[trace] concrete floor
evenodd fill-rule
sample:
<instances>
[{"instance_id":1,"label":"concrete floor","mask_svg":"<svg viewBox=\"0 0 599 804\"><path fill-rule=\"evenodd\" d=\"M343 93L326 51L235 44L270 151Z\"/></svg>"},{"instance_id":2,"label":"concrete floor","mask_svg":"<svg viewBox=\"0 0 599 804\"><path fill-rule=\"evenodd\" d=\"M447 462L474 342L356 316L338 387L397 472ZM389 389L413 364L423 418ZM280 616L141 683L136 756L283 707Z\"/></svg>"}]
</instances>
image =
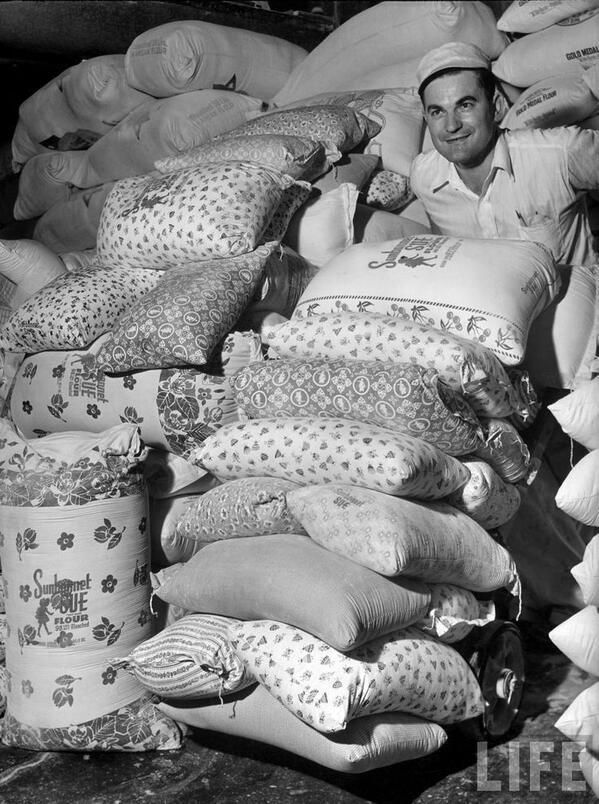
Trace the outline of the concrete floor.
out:
<instances>
[{"instance_id":1,"label":"concrete floor","mask_svg":"<svg viewBox=\"0 0 599 804\"><path fill-rule=\"evenodd\" d=\"M527 680L520 713L509 736L488 748L486 765L477 759L477 747L456 730L442 749L428 757L357 776L336 773L267 746L207 732L194 732L180 751L139 754L98 754L40 753L0 747L0 800L1 804L140 804L147 802L166 804L205 802L212 804L347 804L362 802L377 804L451 804L458 802L525 802L529 804L587 804L596 800L576 766L576 755L568 773L569 762L562 762L562 743L571 746L552 725L580 691L596 680L572 665L563 655L537 647L526 647ZM541 770L535 752L542 749L546 768Z\"/></svg>"}]
</instances>

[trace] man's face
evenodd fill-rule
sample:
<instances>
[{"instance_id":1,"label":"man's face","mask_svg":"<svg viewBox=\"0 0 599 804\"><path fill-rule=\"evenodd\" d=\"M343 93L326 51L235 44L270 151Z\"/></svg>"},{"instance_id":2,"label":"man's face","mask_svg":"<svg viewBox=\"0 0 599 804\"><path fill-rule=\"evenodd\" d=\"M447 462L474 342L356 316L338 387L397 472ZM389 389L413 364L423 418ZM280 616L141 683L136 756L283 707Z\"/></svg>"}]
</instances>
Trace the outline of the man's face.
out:
<instances>
[{"instance_id":1,"label":"man's face","mask_svg":"<svg viewBox=\"0 0 599 804\"><path fill-rule=\"evenodd\" d=\"M445 74L433 79L424 91L423 100L425 117L435 149L443 156L458 167L471 168L480 165L493 148L497 130L494 105L490 103L475 72L468 70L455 73Z\"/></svg>"}]
</instances>

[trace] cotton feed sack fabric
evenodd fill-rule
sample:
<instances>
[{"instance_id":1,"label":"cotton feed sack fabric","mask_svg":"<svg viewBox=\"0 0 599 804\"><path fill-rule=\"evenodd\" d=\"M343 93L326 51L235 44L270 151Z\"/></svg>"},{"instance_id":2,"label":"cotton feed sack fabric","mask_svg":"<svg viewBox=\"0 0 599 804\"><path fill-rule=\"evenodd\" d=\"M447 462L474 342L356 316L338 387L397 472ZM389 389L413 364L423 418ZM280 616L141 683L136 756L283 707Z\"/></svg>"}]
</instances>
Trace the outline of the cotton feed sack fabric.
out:
<instances>
[{"instance_id":1,"label":"cotton feed sack fabric","mask_svg":"<svg viewBox=\"0 0 599 804\"><path fill-rule=\"evenodd\" d=\"M10 636L7 642L6 664L10 679L7 716L3 723L3 743L36 750L142 750L179 747L180 735L174 725L164 721L144 696L143 687L132 678L120 675L111 660L117 650L129 651L151 634L149 548L146 532L147 506L141 471L144 449L134 425L120 425L99 435L71 432L48 437L32 445L18 436L7 422L0 420L4 459L0 471L0 498L4 536L0 548Z\"/></svg>"},{"instance_id":2,"label":"cotton feed sack fabric","mask_svg":"<svg viewBox=\"0 0 599 804\"><path fill-rule=\"evenodd\" d=\"M501 121L501 127L511 130L522 128L547 128L574 124L591 117L599 112L599 65L592 65L580 75L557 75L538 82L522 92Z\"/></svg>"},{"instance_id":3,"label":"cotton feed sack fabric","mask_svg":"<svg viewBox=\"0 0 599 804\"><path fill-rule=\"evenodd\" d=\"M514 86L527 88L535 83L553 75L568 74L580 75L586 69L599 62L599 10L596 6L591 9L569 17L539 31L517 38L506 47L492 65L492 69L497 78Z\"/></svg>"},{"instance_id":4,"label":"cotton feed sack fabric","mask_svg":"<svg viewBox=\"0 0 599 804\"><path fill-rule=\"evenodd\" d=\"M582 561L572 567L571 573L577 582L581 590L584 603L590 605L599 606L599 535L595 535L588 544L585 549Z\"/></svg>"},{"instance_id":5,"label":"cotton feed sack fabric","mask_svg":"<svg viewBox=\"0 0 599 804\"><path fill-rule=\"evenodd\" d=\"M58 257L57 253L35 240L22 238L16 240L0 239L0 275L2 279L2 302L11 309L15 310L42 288L58 277L66 273L67 269L62 259Z\"/></svg>"},{"instance_id":6,"label":"cotton feed sack fabric","mask_svg":"<svg viewBox=\"0 0 599 804\"><path fill-rule=\"evenodd\" d=\"M343 311L321 315L316 314L265 327L262 336L271 356L281 358L324 358L332 360L342 358L398 363L408 362L437 371L441 379L457 392L461 393L478 416L508 417L517 412L524 420L532 418L530 401L521 399L499 358L487 346L444 329L436 328L414 320L393 317L385 314L366 311Z\"/></svg>"},{"instance_id":7,"label":"cotton feed sack fabric","mask_svg":"<svg viewBox=\"0 0 599 804\"><path fill-rule=\"evenodd\" d=\"M559 625L550 631L549 636L551 640L559 649L565 655L578 667L591 676L596 676L599 671L599 612L596 606L589 605L578 611Z\"/></svg>"},{"instance_id":8,"label":"cotton feed sack fabric","mask_svg":"<svg viewBox=\"0 0 599 804\"><path fill-rule=\"evenodd\" d=\"M191 500L177 519L172 540L179 547L180 561L185 561L207 544L222 539L287 533L304 534L304 529L288 510L286 502L286 492L298 487L295 483L281 479L266 477L251 477L228 481Z\"/></svg>"},{"instance_id":9,"label":"cotton feed sack fabric","mask_svg":"<svg viewBox=\"0 0 599 804\"><path fill-rule=\"evenodd\" d=\"M315 276L298 302L294 317L304 318L310 315L338 313L347 311L382 313L449 331L470 339L490 348L505 365L517 365L524 357L528 335L532 321L554 298L559 288L557 268L549 251L538 243L512 240L483 240L423 234L382 243L356 244L331 261ZM493 295L488 292L490 285L495 289Z\"/></svg>"},{"instance_id":10,"label":"cotton feed sack fabric","mask_svg":"<svg viewBox=\"0 0 599 804\"><path fill-rule=\"evenodd\" d=\"M350 182L345 182L328 191L317 193L306 200L291 218L283 234L284 243L299 254L312 266L319 269L354 243L354 217L359 195L358 189Z\"/></svg>"},{"instance_id":11,"label":"cotton feed sack fabric","mask_svg":"<svg viewBox=\"0 0 599 804\"><path fill-rule=\"evenodd\" d=\"M180 154L156 161L155 166L162 174L211 162L228 161L240 161L253 162L273 168L296 178L312 180L328 170L337 157L333 154L328 157L323 143L310 138L281 134L256 134L243 137L217 137L201 145L186 150Z\"/></svg>"},{"instance_id":12,"label":"cotton feed sack fabric","mask_svg":"<svg viewBox=\"0 0 599 804\"><path fill-rule=\"evenodd\" d=\"M595 0L558 0L536 0L535 5L519 0L513 0L500 16L497 22L498 29L502 31L521 33L533 33L560 22L574 15L591 9L596 6Z\"/></svg>"},{"instance_id":13,"label":"cotton feed sack fabric","mask_svg":"<svg viewBox=\"0 0 599 804\"><path fill-rule=\"evenodd\" d=\"M328 152L335 158L339 152L344 153L351 151L366 143L380 131L381 125L348 106L325 105L320 105L277 110L265 113L235 128L226 134L226 138L263 134L284 134L311 138L324 143Z\"/></svg>"},{"instance_id":14,"label":"cotton feed sack fabric","mask_svg":"<svg viewBox=\"0 0 599 804\"><path fill-rule=\"evenodd\" d=\"M167 269L202 260L239 256L255 249L282 199L285 190L295 182L292 178L271 169L247 162L212 163L167 174L148 174L118 181L108 195L100 219L97 248L99 258L114 266ZM306 198L310 189L306 185Z\"/></svg>"},{"instance_id":15,"label":"cotton feed sack fabric","mask_svg":"<svg viewBox=\"0 0 599 804\"><path fill-rule=\"evenodd\" d=\"M42 153L56 146L56 141L68 135L74 137L83 129L92 142L106 133L132 110L149 99L148 95L127 84L124 66L125 58L123 54L111 54L88 58L66 69L22 102L19 108L19 116L11 144L14 163L16 168L38 153Z\"/></svg>"},{"instance_id":16,"label":"cotton feed sack fabric","mask_svg":"<svg viewBox=\"0 0 599 804\"><path fill-rule=\"evenodd\" d=\"M535 468L536 464L526 443L517 430L509 421L499 418L488 418L481 421L483 433L483 442L475 450L475 456L487 462L505 483L516 483L525 479L529 476L529 472Z\"/></svg>"},{"instance_id":17,"label":"cotton feed sack fabric","mask_svg":"<svg viewBox=\"0 0 599 804\"><path fill-rule=\"evenodd\" d=\"M36 220L33 232L34 238L59 254L66 252L96 249L97 235L103 204L113 185L110 181L98 186L73 193L68 200L55 204Z\"/></svg>"},{"instance_id":18,"label":"cotton feed sack fabric","mask_svg":"<svg viewBox=\"0 0 599 804\"><path fill-rule=\"evenodd\" d=\"M210 612L243 620L269 618L289 623L316 635L339 650L344 651L400 627L414 623L426 616L430 608L431 592L423 583L409 579L391 580L320 546L305 535L291 534L273 534L217 541L206 546L187 561L161 570L152 577L156 597L191 612Z\"/></svg>"},{"instance_id":19,"label":"cotton feed sack fabric","mask_svg":"<svg viewBox=\"0 0 599 804\"><path fill-rule=\"evenodd\" d=\"M224 426L188 457L191 462L204 468L222 480L230 480L246 476L273 476L304 484L341 482L378 490L391 494L426 499L438 499L446 496L464 483L468 476L467 469L455 458L444 453L432 444L404 433L393 433L380 427L338 418L278 418L271 417Z\"/></svg>"},{"instance_id":20,"label":"cotton feed sack fabric","mask_svg":"<svg viewBox=\"0 0 599 804\"><path fill-rule=\"evenodd\" d=\"M234 652L228 638L228 628L238 622L234 619L205 614L189 614L167 626L155 635L137 645L129 655L120 660L122 664L139 682L143 687L165 699L192 700L217 697L240 690L254 683L252 678Z\"/></svg>"},{"instance_id":21,"label":"cotton feed sack fabric","mask_svg":"<svg viewBox=\"0 0 599 804\"><path fill-rule=\"evenodd\" d=\"M433 444L449 455L464 455L474 450L483 436L477 417L464 399L439 379L435 371L407 363L382 365L373 361L313 359L296 359L269 360L248 366L236 375L232 384L241 416L253 419L268 417L339 417L376 425L395 433L405 433Z\"/></svg>"},{"instance_id":22,"label":"cotton feed sack fabric","mask_svg":"<svg viewBox=\"0 0 599 804\"><path fill-rule=\"evenodd\" d=\"M443 582L452 583L474 592L487 592L504 587L518 591L518 579L514 563L506 550L472 519L444 502L422 503L344 484L333 484L306 487L287 493L288 508L302 524L310 537L324 547L387 576L403 575L435 583Z\"/></svg>"},{"instance_id":23,"label":"cotton feed sack fabric","mask_svg":"<svg viewBox=\"0 0 599 804\"><path fill-rule=\"evenodd\" d=\"M599 524L599 448L584 455L570 470L558 489L555 499L556 506L579 522L595 527Z\"/></svg>"},{"instance_id":24,"label":"cotton feed sack fabric","mask_svg":"<svg viewBox=\"0 0 599 804\"><path fill-rule=\"evenodd\" d=\"M482 460L478 460L469 455L462 459L464 464L470 472L470 477L462 487L447 496L446 501L451 505L469 516L487 530L492 530L505 524L517 513L521 503L521 497L517 486L502 479L489 464Z\"/></svg>"},{"instance_id":25,"label":"cotton feed sack fabric","mask_svg":"<svg viewBox=\"0 0 599 804\"><path fill-rule=\"evenodd\" d=\"M210 702L191 708L180 708L161 704L160 708L171 717L194 727L270 744L338 772L357 774L427 755L439 749L446 741L447 735L442 726L405 713L387 713L362 717L352 721L342 732L326 735L303 723L267 692L263 686L255 685L251 690L219 702Z\"/></svg>"},{"instance_id":26,"label":"cotton feed sack fabric","mask_svg":"<svg viewBox=\"0 0 599 804\"><path fill-rule=\"evenodd\" d=\"M195 90L219 86L268 100L280 89L295 66L303 60L307 52L298 45L268 34L196 20L186 20L166 23L140 33L130 44L125 55L125 68L128 84L157 97L166 97Z\"/></svg>"},{"instance_id":27,"label":"cotton feed sack fabric","mask_svg":"<svg viewBox=\"0 0 599 804\"><path fill-rule=\"evenodd\" d=\"M424 125L422 107L415 86L373 90L359 90L334 93L324 93L289 104L286 108L326 104L347 106L356 110L380 124L381 130L364 146L364 153L379 157L380 164L384 169L394 171L405 176L409 176L411 163L414 157L419 153Z\"/></svg>"},{"instance_id":28,"label":"cotton feed sack fabric","mask_svg":"<svg viewBox=\"0 0 599 804\"><path fill-rule=\"evenodd\" d=\"M262 105L260 99L220 89L207 89L160 99L152 98L132 111L118 124L86 151L82 152L83 161L79 186L88 187L108 181L121 179L153 171L156 160L176 155L244 123L248 116L259 111Z\"/></svg>"},{"instance_id":29,"label":"cotton feed sack fabric","mask_svg":"<svg viewBox=\"0 0 599 804\"><path fill-rule=\"evenodd\" d=\"M378 170L373 173L364 193L366 204L378 209L389 211L398 211L407 205L414 197L408 176L389 170Z\"/></svg>"},{"instance_id":30,"label":"cotton feed sack fabric","mask_svg":"<svg viewBox=\"0 0 599 804\"><path fill-rule=\"evenodd\" d=\"M130 305L115 322L99 351L97 358L98 367L107 372L117 373L126 371L203 365L207 363L216 347L228 333L255 295L268 261L280 259L277 242L272 242L241 255L214 258L170 268L154 286L149 294Z\"/></svg>"},{"instance_id":31,"label":"cotton feed sack fabric","mask_svg":"<svg viewBox=\"0 0 599 804\"><path fill-rule=\"evenodd\" d=\"M431 609L426 618L415 624L417 628L445 643L452 644L465 638L476 627L482 627L495 620L495 607L492 601L478 600L473 593L454 584L440 583L430 585L431 591Z\"/></svg>"},{"instance_id":32,"label":"cotton feed sack fabric","mask_svg":"<svg viewBox=\"0 0 599 804\"><path fill-rule=\"evenodd\" d=\"M345 655L313 636L289 625L269 620L241 622L230 628L229 633L234 649L253 675L273 696L304 722L324 733L340 732L355 718L383 712L406 712L443 725L459 722L480 715L484 707L481 689L469 665L456 650L413 628L407 628L373 640ZM302 672L291 672L300 667Z\"/></svg>"},{"instance_id":33,"label":"cotton feed sack fabric","mask_svg":"<svg viewBox=\"0 0 599 804\"><path fill-rule=\"evenodd\" d=\"M576 697L555 723L555 727L571 740L584 744L595 752L599 752L599 741L597 736L599 732L599 680L579 693Z\"/></svg>"},{"instance_id":34,"label":"cotton feed sack fabric","mask_svg":"<svg viewBox=\"0 0 599 804\"><path fill-rule=\"evenodd\" d=\"M539 392L546 388L561 389L573 389L583 385L593 377L594 362L599 324L597 280L598 272L597 266L573 266L559 265L558 270L561 286L554 300L535 318L530 328L525 357L521 365Z\"/></svg>"},{"instance_id":35,"label":"cotton feed sack fabric","mask_svg":"<svg viewBox=\"0 0 599 804\"><path fill-rule=\"evenodd\" d=\"M74 349L87 347L100 336L109 331L120 315L124 313L142 296L158 284L162 272L137 269L132 270L94 266L75 273L61 274L22 304L13 314L0 332L0 347L9 351L33 353L49 350Z\"/></svg>"},{"instance_id":36,"label":"cotton feed sack fabric","mask_svg":"<svg viewBox=\"0 0 599 804\"><path fill-rule=\"evenodd\" d=\"M219 427L238 420L237 408L230 385L225 378L211 375L192 369L169 369L139 372L122 376L108 376L97 366L96 355L99 347L95 344L93 348L83 351L41 352L23 361L14 380L10 402L10 416L26 438L71 430L99 432L126 421L137 426L145 444L184 456Z\"/></svg>"},{"instance_id":37,"label":"cotton feed sack fabric","mask_svg":"<svg viewBox=\"0 0 599 804\"><path fill-rule=\"evenodd\" d=\"M468 0L448 3L410 0L402 3L390 2L378 3L351 17L333 31L303 59L301 63L293 70L285 84L272 100L279 106L325 91L357 88L362 75L381 67L418 60L428 51L446 42L453 41L475 42L493 59L506 47L507 37L497 30L495 17L492 11L481 2ZM403 87L412 85L394 81L374 84L374 87Z\"/></svg>"},{"instance_id":38,"label":"cotton feed sack fabric","mask_svg":"<svg viewBox=\"0 0 599 804\"><path fill-rule=\"evenodd\" d=\"M572 391L551 404L548 407L564 432L588 450L599 449L599 378L596 378Z\"/></svg>"}]
</instances>

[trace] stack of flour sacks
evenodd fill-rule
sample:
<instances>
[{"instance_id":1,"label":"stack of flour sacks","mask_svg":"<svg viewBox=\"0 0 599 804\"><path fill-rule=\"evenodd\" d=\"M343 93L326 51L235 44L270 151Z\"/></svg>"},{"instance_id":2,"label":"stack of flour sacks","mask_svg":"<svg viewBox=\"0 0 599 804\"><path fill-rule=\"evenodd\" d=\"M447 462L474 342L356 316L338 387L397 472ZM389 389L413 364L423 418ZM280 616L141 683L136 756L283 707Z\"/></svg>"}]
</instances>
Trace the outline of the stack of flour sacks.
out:
<instances>
[{"instance_id":1,"label":"stack of flour sacks","mask_svg":"<svg viewBox=\"0 0 599 804\"><path fill-rule=\"evenodd\" d=\"M307 285L290 319L261 328L268 355L243 367L230 379L241 419L221 427L189 453L188 460L217 478L219 484L191 500L161 544L171 563L152 575L155 596L171 606L166 628L121 659L122 666L165 700L164 712L199 727L265 741L336 769L356 772L430 753L447 739L444 727L482 715L485 706L477 678L457 648L467 633L495 619L494 592L507 589L518 603L519 581L513 559L492 534L516 513L532 461L520 431L535 416L536 402L515 366L522 360L529 325L554 297L559 284L557 270L546 250L534 243L472 240L421 235L394 241L354 245L325 265ZM503 278L491 300L486 290L491 275Z\"/></svg>"},{"instance_id":2,"label":"stack of flour sacks","mask_svg":"<svg viewBox=\"0 0 599 804\"><path fill-rule=\"evenodd\" d=\"M587 454L577 463L564 480L556 497L557 505L576 520L591 526L599 526L599 489L597 468L599 464L599 379L594 379L552 405L550 409L565 432L588 450ZM549 636L559 649L579 667L593 678L599 675L599 537L597 534L587 546L582 561L570 570L580 587L585 607L553 630ZM599 748L597 723L599 716L599 681L595 681L577 696L555 724L566 736L582 745L580 761L585 778L595 793L599 796Z\"/></svg>"}]
</instances>

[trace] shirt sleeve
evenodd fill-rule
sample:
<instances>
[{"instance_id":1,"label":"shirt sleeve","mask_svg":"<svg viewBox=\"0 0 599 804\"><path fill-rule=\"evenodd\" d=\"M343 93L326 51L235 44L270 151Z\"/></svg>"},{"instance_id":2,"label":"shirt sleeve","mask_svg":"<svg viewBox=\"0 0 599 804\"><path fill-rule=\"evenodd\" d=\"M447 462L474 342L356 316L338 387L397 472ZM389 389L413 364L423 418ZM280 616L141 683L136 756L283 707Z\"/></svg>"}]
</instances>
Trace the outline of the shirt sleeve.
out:
<instances>
[{"instance_id":1,"label":"shirt sleeve","mask_svg":"<svg viewBox=\"0 0 599 804\"><path fill-rule=\"evenodd\" d=\"M567 158L568 170L572 186L578 190L592 190L599 189L599 131L568 127L569 139L567 146Z\"/></svg>"}]
</instances>

